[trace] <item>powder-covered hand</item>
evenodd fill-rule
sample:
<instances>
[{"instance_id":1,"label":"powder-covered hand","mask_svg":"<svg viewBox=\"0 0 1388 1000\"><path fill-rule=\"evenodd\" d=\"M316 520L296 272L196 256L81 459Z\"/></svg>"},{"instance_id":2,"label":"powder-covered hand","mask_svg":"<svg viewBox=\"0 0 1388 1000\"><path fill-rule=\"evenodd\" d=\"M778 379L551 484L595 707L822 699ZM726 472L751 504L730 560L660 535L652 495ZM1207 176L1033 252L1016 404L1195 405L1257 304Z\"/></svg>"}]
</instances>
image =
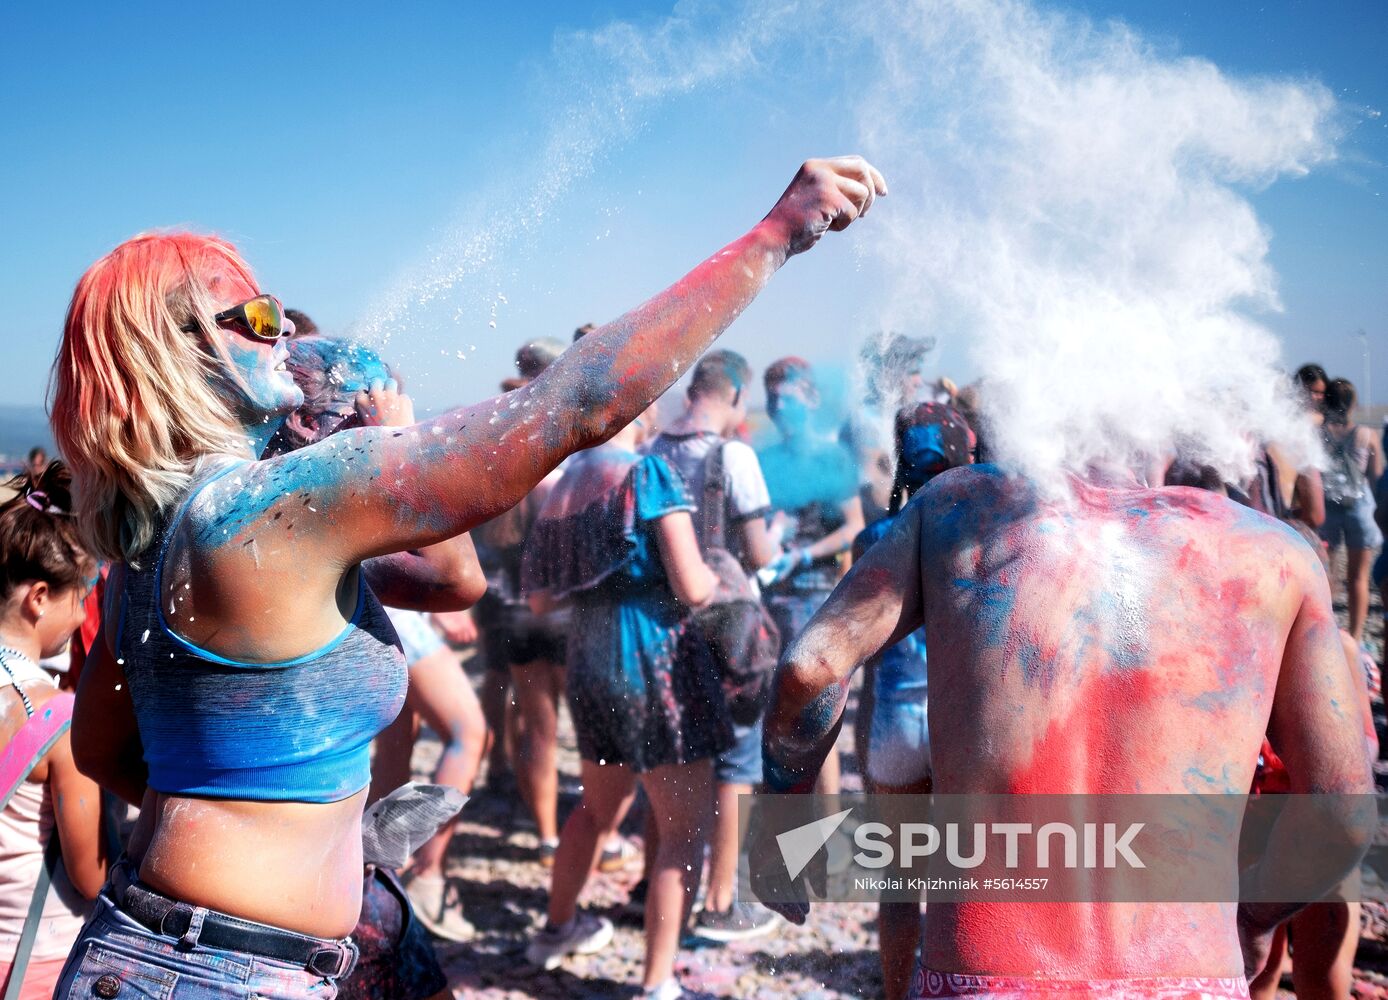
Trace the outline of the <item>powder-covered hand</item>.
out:
<instances>
[{"instance_id":1,"label":"powder-covered hand","mask_svg":"<svg viewBox=\"0 0 1388 1000\"><path fill-rule=\"evenodd\" d=\"M415 421L412 399L402 391L397 380L373 381L368 389L357 394L354 404L362 425L370 427L375 426L400 427L412 425Z\"/></svg>"},{"instance_id":2,"label":"powder-covered hand","mask_svg":"<svg viewBox=\"0 0 1388 1000\"><path fill-rule=\"evenodd\" d=\"M812 561L807 549L796 547L784 551L778 558L756 572L758 579L762 586L769 587L790 577L794 572Z\"/></svg>"},{"instance_id":3,"label":"powder-covered hand","mask_svg":"<svg viewBox=\"0 0 1388 1000\"><path fill-rule=\"evenodd\" d=\"M798 254L812 247L827 230L841 231L870 209L876 197L889 193L883 176L862 157L854 155L806 161L763 222L774 227L785 241L788 256Z\"/></svg>"},{"instance_id":4,"label":"powder-covered hand","mask_svg":"<svg viewBox=\"0 0 1388 1000\"><path fill-rule=\"evenodd\" d=\"M811 795L777 795L775 808L753 808L745 843L748 877L751 889L760 902L795 925L804 925L809 913L811 888L822 898L827 884L827 852L820 848L802 870L791 875L777 835L820 819L815 810L815 798Z\"/></svg>"}]
</instances>

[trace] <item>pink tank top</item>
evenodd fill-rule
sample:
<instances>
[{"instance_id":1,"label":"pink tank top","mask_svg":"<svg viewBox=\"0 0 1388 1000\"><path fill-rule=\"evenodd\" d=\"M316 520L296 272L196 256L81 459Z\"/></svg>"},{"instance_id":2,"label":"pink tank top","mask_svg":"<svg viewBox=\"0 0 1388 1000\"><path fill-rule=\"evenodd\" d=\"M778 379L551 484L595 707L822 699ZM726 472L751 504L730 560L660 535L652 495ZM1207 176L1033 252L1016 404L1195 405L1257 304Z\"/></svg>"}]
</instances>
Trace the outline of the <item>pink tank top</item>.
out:
<instances>
[{"instance_id":1,"label":"pink tank top","mask_svg":"<svg viewBox=\"0 0 1388 1000\"><path fill-rule=\"evenodd\" d=\"M25 780L19 783L0 815L0 961L13 961L43 863L44 852L56 825L48 784ZM61 866L53 877L29 961L36 962L64 957L77 937L90 905L74 888ZM54 729L31 715L30 720L0 752L0 770L3 774L3 789L12 788L16 773L23 773L39 747L33 745ZM52 680L27 658L6 657L0 687L22 698L27 712L34 712L25 690L52 684ZM58 695L36 710L43 717L46 708L57 709L59 699L71 699L71 695Z\"/></svg>"},{"instance_id":2,"label":"pink tank top","mask_svg":"<svg viewBox=\"0 0 1388 1000\"><path fill-rule=\"evenodd\" d=\"M50 791L46 783L24 781L0 813L0 961L12 961L29 908L42 863L44 850L54 829L54 817ZM81 928L90 904L74 888L61 868L55 875L46 902L31 956L31 963L67 956Z\"/></svg>"}]
</instances>

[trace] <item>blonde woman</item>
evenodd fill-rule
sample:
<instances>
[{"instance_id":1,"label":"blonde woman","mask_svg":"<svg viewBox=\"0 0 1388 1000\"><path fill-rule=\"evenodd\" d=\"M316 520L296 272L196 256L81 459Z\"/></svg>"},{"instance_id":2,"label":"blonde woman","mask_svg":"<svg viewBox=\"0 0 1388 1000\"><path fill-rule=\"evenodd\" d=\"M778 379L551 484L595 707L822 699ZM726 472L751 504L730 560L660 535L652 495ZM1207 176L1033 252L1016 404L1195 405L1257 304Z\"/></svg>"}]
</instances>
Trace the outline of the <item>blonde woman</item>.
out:
<instances>
[{"instance_id":1,"label":"blonde woman","mask_svg":"<svg viewBox=\"0 0 1388 1000\"><path fill-rule=\"evenodd\" d=\"M403 428L354 428L289 454L257 461L269 436L303 397L284 367L289 322L230 243L187 233L138 236L93 265L77 284L55 369L53 427L77 477L80 521L98 555L124 562L104 623L110 653L82 678L74 750L114 788L138 785L103 762L127 760L150 787L129 866L117 866L69 960L57 995L88 997L156 990L167 997L331 997L357 957L348 938L361 907L361 815L369 779L368 744L399 713L406 671L392 628L358 568L364 559L428 545L461 533L514 504L564 458L628 425L731 322L786 259L861 215L886 188L879 174L859 157L807 162L767 217L664 294L582 340L531 383L507 396ZM119 752L125 735L103 731L104 720L126 718L117 702L128 697L139 721L140 759Z\"/></svg>"}]
</instances>

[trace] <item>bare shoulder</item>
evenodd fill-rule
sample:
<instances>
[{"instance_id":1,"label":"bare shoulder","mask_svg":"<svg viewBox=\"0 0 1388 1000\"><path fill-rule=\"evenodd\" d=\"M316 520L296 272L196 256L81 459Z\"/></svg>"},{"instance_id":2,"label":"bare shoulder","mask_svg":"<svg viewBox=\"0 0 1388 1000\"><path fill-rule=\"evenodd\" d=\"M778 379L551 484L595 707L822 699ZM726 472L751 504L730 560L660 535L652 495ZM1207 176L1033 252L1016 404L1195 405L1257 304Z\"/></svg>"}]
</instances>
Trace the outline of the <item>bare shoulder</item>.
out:
<instances>
[{"instance_id":1,"label":"bare shoulder","mask_svg":"<svg viewBox=\"0 0 1388 1000\"><path fill-rule=\"evenodd\" d=\"M284 613L311 614L333 602L349 567L340 566L324 556L343 505L354 502L332 465L366 464L370 460L357 445L334 453L321 444L266 460L230 462L206 479L171 517L176 519L167 537L160 567L163 600L178 592L178 633L194 642L207 640L202 625L240 619L248 592L256 609L272 592Z\"/></svg>"},{"instance_id":2,"label":"bare shoulder","mask_svg":"<svg viewBox=\"0 0 1388 1000\"><path fill-rule=\"evenodd\" d=\"M1015 500L1021 493L1030 496L1033 492L1023 480L1008 476L997 466L989 464L956 467L936 476L912 499L911 504L923 510L940 513L961 507L987 508L997 504Z\"/></svg>"},{"instance_id":3,"label":"bare shoulder","mask_svg":"<svg viewBox=\"0 0 1388 1000\"><path fill-rule=\"evenodd\" d=\"M931 543L947 546L992 530L1034 513L1038 506L1038 495L1034 485L1022 478L1008 475L996 465L984 464L954 468L937 476L913 498L907 508L919 522L923 536Z\"/></svg>"},{"instance_id":4,"label":"bare shoulder","mask_svg":"<svg viewBox=\"0 0 1388 1000\"><path fill-rule=\"evenodd\" d=\"M1308 527L1304 533L1291 524L1220 495L1204 490L1185 487L1163 487L1152 491L1154 505L1185 515L1198 530L1204 529L1222 540L1225 548L1239 547L1266 567L1280 566L1310 587L1325 579L1324 565Z\"/></svg>"},{"instance_id":5,"label":"bare shoulder","mask_svg":"<svg viewBox=\"0 0 1388 1000\"><path fill-rule=\"evenodd\" d=\"M358 442L349 442L350 434L343 434L344 441L323 442L275 458L231 464L202 486L189 501L181 530L187 531L186 540L198 549L209 553L225 547L245 544L252 536L295 530L306 534L331 507L341 470L332 466L370 461Z\"/></svg>"}]
</instances>

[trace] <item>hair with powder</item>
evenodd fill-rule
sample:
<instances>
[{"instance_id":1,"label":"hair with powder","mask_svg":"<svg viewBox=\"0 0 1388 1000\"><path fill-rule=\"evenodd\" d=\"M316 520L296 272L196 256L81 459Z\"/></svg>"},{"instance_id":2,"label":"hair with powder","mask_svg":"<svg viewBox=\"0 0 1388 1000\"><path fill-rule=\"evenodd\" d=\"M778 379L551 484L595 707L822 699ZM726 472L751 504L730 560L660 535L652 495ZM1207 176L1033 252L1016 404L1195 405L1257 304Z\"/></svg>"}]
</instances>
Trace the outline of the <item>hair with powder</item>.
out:
<instances>
[{"instance_id":1,"label":"hair with powder","mask_svg":"<svg viewBox=\"0 0 1388 1000\"><path fill-rule=\"evenodd\" d=\"M763 378L765 391L769 394L773 393L782 385L788 383L800 384L812 394L817 392L817 383L812 367L805 359L795 356L786 356L771 363L765 371Z\"/></svg>"},{"instance_id":2,"label":"hair with powder","mask_svg":"<svg viewBox=\"0 0 1388 1000\"><path fill-rule=\"evenodd\" d=\"M79 280L68 311L50 388L50 419L59 449L72 467L78 522L89 549L104 559L134 561L154 540L157 522L185 490L198 459L209 454L247 455L249 445L230 398L219 388L221 363L209 348L205 330L212 330L218 301L214 290L227 279L257 287L251 270L230 243L215 237L179 232L142 234L126 241L90 267ZM180 327L196 321L200 332L186 333Z\"/></svg>"},{"instance_id":3,"label":"hair with powder","mask_svg":"<svg viewBox=\"0 0 1388 1000\"><path fill-rule=\"evenodd\" d=\"M715 393L731 393L735 396L744 391L752 376L751 367L742 355L728 350L714 350L705 354L694 367L687 392L690 399Z\"/></svg>"},{"instance_id":4,"label":"hair with powder","mask_svg":"<svg viewBox=\"0 0 1388 1000\"><path fill-rule=\"evenodd\" d=\"M315 415L344 406L350 407L358 393L367 389L373 381L390 379L391 371L375 349L355 341L319 336L295 338L290 343L286 366L304 394L303 412Z\"/></svg>"},{"instance_id":5,"label":"hair with powder","mask_svg":"<svg viewBox=\"0 0 1388 1000\"><path fill-rule=\"evenodd\" d=\"M378 380L383 382L392 377L390 369L375 350L356 341L313 335L289 340L286 367L303 393L304 402L278 429L267 447L266 456L293 450L315 442L344 427L352 420L356 396ZM336 421L328 419L331 414L342 414Z\"/></svg>"}]
</instances>

